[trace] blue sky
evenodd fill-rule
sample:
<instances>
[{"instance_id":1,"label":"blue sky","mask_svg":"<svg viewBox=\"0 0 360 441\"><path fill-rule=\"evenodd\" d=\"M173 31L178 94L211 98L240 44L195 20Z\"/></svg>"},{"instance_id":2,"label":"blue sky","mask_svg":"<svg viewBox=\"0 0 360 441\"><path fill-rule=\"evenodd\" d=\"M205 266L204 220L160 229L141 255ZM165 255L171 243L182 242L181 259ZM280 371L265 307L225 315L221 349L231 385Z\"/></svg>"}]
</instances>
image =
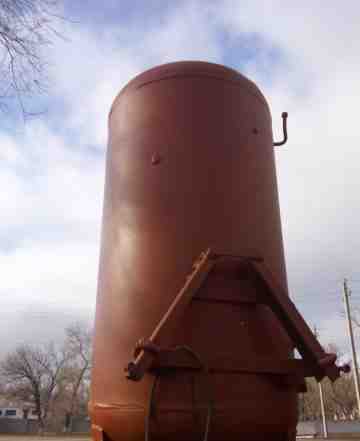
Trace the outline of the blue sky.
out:
<instances>
[{"instance_id":1,"label":"blue sky","mask_svg":"<svg viewBox=\"0 0 360 441\"><path fill-rule=\"evenodd\" d=\"M25 341L45 341L50 338L59 338L65 325L78 318L91 320L94 312L103 190L107 116L113 99L126 82L145 69L161 63L186 59L198 59L225 64L239 70L257 83L267 98L272 110L275 139L281 138L281 111L289 111L289 143L276 151L280 200L289 284L292 297L309 323L316 323L324 343L335 342L346 350L346 328L342 318L341 281L346 275L352 287L354 305L360 305L359 226L360 207L359 142L357 108L360 89L359 74L360 63L356 43L359 39L360 5L350 1L345 9L335 1L326 2L326 8L315 2L251 1L205 1L149 2L137 0L130 2L107 1L100 4L95 1L65 2L64 12L73 22L60 24L66 40L57 39L44 55L50 62L48 73L50 86L48 95L31 101L34 108L48 109L43 115L24 124L16 114L4 115L0 127L0 200L2 216L0 227L1 296L0 333L7 336L2 347L2 353Z\"/></svg>"}]
</instances>

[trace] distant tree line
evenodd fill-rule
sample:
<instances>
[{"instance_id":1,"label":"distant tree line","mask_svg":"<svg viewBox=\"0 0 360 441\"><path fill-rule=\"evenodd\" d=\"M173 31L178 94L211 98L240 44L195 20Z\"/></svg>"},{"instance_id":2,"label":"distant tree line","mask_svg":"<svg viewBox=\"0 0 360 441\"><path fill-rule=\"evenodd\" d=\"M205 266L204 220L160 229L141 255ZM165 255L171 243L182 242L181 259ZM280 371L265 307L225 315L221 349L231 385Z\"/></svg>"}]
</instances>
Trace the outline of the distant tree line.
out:
<instances>
[{"instance_id":1,"label":"distant tree line","mask_svg":"<svg viewBox=\"0 0 360 441\"><path fill-rule=\"evenodd\" d=\"M359 418L357 410L357 406L353 374L351 371L349 374L343 374L335 382L331 382L327 377L322 382L322 386L323 390L325 411L327 419L332 420L350 419ZM321 410L319 389L319 385L315 378L309 378L306 380L307 392L299 395L299 420L304 421L313 420L317 420L321 418ZM336 353L339 360L343 355L335 345L331 344L328 349L328 352Z\"/></svg>"},{"instance_id":2,"label":"distant tree line","mask_svg":"<svg viewBox=\"0 0 360 441\"><path fill-rule=\"evenodd\" d=\"M22 408L31 407L36 413L38 419L40 430L62 431L66 430L71 431L72 422L75 417L86 417L90 385L92 336L90 330L86 324L76 323L66 328L63 344L57 344L53 342L43 345L21 345L8 355L0 364L0 395ZM325 402L325 406L327 418L332 420L357 418L357 406L353 378L352 373L343 375L334 383L325 378L322 382ZM299 395L299 420L315 420L321 418L321 412L318 383L314 378L308 378L307 383L307 392ZM333 344L328 350L342 356Z\"/></svg>"},{"instance_id":3,"label":"distant tree line","mask_svg":"<svg viewBox=\"0 0 360 441\"><path fill-rule=\"evenodd\" d=\"M325 404L325 411L327 419L332 420L351 419L358 418L357 411L357 406L354 385L354 381L351 373L342 375L337 381L333 383L328 379L324 379L322 383ZM317 381L313 378L307 379L307 392L299 395L299 421L319 420L321 417L321 412L319 390Z\"/></svg>"},{"instance_id":4,"label":"distant tree line","mask_svg":"<svg viewBox=\"0 0 360 441\"><path fill-rule=\"evenodd\" d=\"M87 415L87 405L89 397L89 392L91 361L91 333L88 327L83 324L76 323L66 328L64 342L60 345L51 342L45 345L20 345L4 359L0 366L0 381L2 397L16 403L23 408L30 407L36 412L40 430L71 430L71 424L74 417Z\"/></svg>"}]
</instances>

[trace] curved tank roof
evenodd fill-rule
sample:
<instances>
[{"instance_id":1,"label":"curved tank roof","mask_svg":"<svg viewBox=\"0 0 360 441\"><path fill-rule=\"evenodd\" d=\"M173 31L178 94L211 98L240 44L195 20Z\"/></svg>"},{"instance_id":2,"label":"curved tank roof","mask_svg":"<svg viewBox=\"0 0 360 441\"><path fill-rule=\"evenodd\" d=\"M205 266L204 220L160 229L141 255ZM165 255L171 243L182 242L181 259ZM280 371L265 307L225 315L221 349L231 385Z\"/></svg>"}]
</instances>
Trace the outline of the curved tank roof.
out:
<instances>
[{"instance_id":1,"label":"curved tank roof","mask_svg":"<svg viewBox=\"0 0 360 441\"><path fill-rule=\"evenodd\" d=\"M247 88L249 92L258 98L268 107L268 105L265 98L257 86L249 79L237 71L219 64L212 63L201 61L179 61L160 65L150 69L140 74L131 80L120 92L115 99L111 108L110 115L118 100L124 93L128 93L155 82L178 77L204 77L237 83L243 88Z\"/></svg>"}]
</instances>

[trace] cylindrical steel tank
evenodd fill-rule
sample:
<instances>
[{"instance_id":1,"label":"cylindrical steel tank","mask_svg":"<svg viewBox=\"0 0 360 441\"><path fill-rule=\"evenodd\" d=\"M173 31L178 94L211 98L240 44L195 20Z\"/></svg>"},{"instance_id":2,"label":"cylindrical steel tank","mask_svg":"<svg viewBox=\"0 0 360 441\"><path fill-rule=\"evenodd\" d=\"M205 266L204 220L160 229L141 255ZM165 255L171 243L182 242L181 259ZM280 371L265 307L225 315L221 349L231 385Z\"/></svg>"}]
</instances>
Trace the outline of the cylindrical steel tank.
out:
<instances>
[{"instance_id":1,"label":"cylindrical steel tank","mask_svg":"<svg viewBox=\"0 0 360 441\"><path fill-rule=\"evenodd\" d=\"M131 441L143 439L147 409L153 377L149 372L140 383L129 381L124 374L124 368L132 357L134 346L139 339L150 335L179 290L195 259L208 248L219 254L262 257L287 294L287 286L278 200L270 109L256 85L234 70L219 65L202 62L179 62L156 67L136 77L117 96L110 112L102 241L97 302L90 411L94 428L101 428L108 439L115 441ZM249 371L241 374L222 372L210 375L214 406L209 436L210 440L284 440L293 439L297 416L295 387L270 375ZM197 302L184 316L181 329L170 336L166 345L182 344L192 347L206 362L211 357L231 355L234 361L289 358L293 348L267 305L245 302L240 306L220 302L212 304ZM179 372L161 379L156 392L156 415L151 424L152 440L200 440L204 429L206 388L204 376ZM199 403L199 412L194 412L194 400ZM240 296L247 294L245 284Z\"/></svg>"}]
</instances>

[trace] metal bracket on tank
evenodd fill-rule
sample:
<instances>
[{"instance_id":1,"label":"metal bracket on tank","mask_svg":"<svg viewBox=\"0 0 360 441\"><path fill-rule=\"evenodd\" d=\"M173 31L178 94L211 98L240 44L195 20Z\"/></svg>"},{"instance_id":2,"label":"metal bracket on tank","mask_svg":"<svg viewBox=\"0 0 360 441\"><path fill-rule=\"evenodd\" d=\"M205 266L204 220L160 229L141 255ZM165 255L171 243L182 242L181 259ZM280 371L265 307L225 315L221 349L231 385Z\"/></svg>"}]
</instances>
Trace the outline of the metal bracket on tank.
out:
<instances>
[{"instance_id":1,"label":"metal bracket on tank","mask_svg":"<svg viewBox=\"0 0 360 441\"><path fill-rule=\"evenodd\" d=\"M258 296L257 302L267 304L279 321L302 356L301 363L293 360L274 362L274 360L257 360L253 366L248 364L238 365L221 360L220 364L216 360L209 365L209 371L222 369L228 372L233 371L251 371L255 372L259 370L273 374L283 374L284 370L297 372L297 376L315 376L319 381L326 375L333 381L343 372L347 372L348 366L336 366L336 355L326 353L313 334L293 303L262 259L249 257L212 254L210 249L200 255L193 266L193 271L187 276L183 287L175 297L172 303L149 338L141 340L136 347L134 353L134 359L126 366L127 378L134 381L140 381L146 372L155 366L160 367L189 368L189 360L182 361L174 358L174 351L161 347L162 343L174 327L185 310L192 300L201 299L195 295L210 274L221 269L231 278L230 266L227 270L225 263L229 264L238 261L239 268L246 272L248 279L253 285Z\"/></svg>"},{"instance_id":2,"label":"metal bracket on tank","mask_svg":"<svg viewBox=\"0 0 360 441\"><path fill-rule=\"evenodd\" d=\"M177 320L188 305L215 263L215 259L212 259L211 250L210 249L200 254L199 258L193 263L193 270L186 278L185 284L176 296L169 308L156 327L149 339L142 339L137 345L134 352L134 361L129 362L125 369L128 379L135 381L141 380L145 373L151 366L159 351L158 345L160 344L164 336L166 336L177 321Z\"/></svg>"},{"instance_id":3,"label":"metal bracket on tank","mask_svg":"<svg viewBox=\"0 0 360 441\"><path fill-rule=\"evenodd\" d=\"M348 365L338 366L335 363L337 358L336 354L326 353L297 309L295 305L286 294L271 272L263 262L259 263L253 261L248 263L252 269L254 281L257 288L264 293L264 297L268 299L267 304L275 315L299 351L307 368L318 381L326 376L333 381L340 376L340 372L348 372Z\"/></svg>"},{"instance_id":4,"label":"metal bracket on tank","mask_svg":"<svg viewBox=\"0 0 360 441\"><path fill-rule=\"evenodd\" d=\"M283 128L283 140L278 142L273 142L273 146L279 146L284 145L287 141L288 137L287 130L287 122L288 114L287 112L283 112L281 116L282 116Z\"/></svg>"}]
</instances>

